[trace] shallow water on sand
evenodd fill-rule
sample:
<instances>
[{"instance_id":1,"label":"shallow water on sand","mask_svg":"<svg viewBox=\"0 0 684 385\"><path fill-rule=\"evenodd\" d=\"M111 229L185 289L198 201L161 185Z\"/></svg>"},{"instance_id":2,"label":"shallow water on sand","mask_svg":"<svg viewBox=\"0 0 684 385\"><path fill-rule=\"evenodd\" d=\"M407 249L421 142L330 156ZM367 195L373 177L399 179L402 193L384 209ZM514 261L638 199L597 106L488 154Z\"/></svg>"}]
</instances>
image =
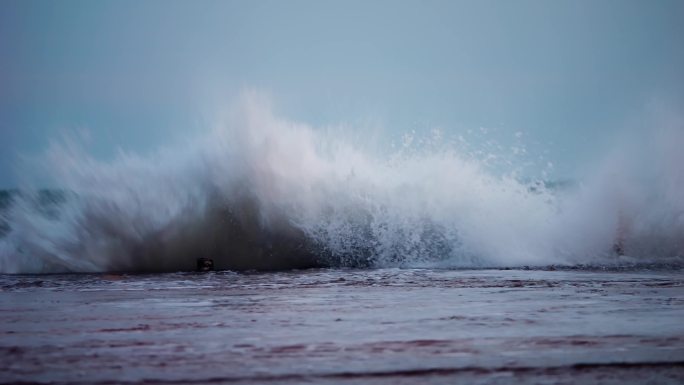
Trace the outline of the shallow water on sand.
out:
<instances>
[{"instance_id":1,"label":"shallow water on sand","mask_svg":"<svg viewBox=\"0 0 684 385\"><path fill-rule=\"evenodd\" d=\"M150 275L76 275L0 276L0 382L100 383L340 383L344 384L449 383L531 384L536 383L684 383L684 270L609 271L593 270L474 270L384 269L378 270L313 270L272 273L185 273Z\"/></svg>"}]
</instances>

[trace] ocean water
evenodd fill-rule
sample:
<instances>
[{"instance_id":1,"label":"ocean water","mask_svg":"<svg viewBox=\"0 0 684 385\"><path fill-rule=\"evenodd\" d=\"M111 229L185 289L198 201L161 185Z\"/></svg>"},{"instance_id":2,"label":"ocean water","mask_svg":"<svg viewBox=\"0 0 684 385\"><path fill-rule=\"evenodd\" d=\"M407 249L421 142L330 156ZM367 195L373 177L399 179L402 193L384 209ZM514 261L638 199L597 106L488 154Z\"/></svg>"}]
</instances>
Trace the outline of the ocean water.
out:
<instances>
[{"instance_id":1,"label":"ocean water","mask_svg":"<svg viewBox=\"0 0 684 385\"><path fill-rule=\"evenodd\" d=\"M479 145L435 131L428 137L408 134L392 146L378 147L335 129L317 128L278 117L258 95L249 94L216 127L178 147L166 147L151 155L121 153L112 160L95 159L74 136L56 142L23 173L27 182L15 190L0 192L0 383L264 383L395 384L400 383L535 384L539 383L676 384L684 382L684 157L682 124L655 128L635 145L606 149L606 159L576 181L553 180L551 163L539 166L521 142L509 147L486 141ZM197 258L212 258L217 272L194 273Z\"/></svg>"},{"instance_id":2,"label":"ocean water","mask_svg":"<svg viewBox=\"0 0 684 385\"><path fill-rule=\"evenodd\" d=\"M215 128L187 141L182 147L166 147L149 156L121 153L111 160L97 160L72 136L56 142L24 172L27 182L16 191L0 193L0 273L129 272L165 272L192 271L196 258L212 258L219 270L275 270L316 267L423 268L462 268L593 264L618 266L648 263L681 264L684 253L684 160L681 150L684 132L677 123L652 129L637 145L606 149L606 158L588 174L574 181L553 181L549 176L551 164L546 165L536 178L522 172L537 158L527 153L523 142L506 147L485 140L478 146L461 137L449 138L437 130L429 137L408 134L393 146L372 147L363 135L356 139L348 131L314 127L278 117L259 95L249 93Z\"/></svg>"},{"instance_id":3,"label":"ocean water","mask_svg":"<svg viewBox=\"0 0 684 385\"><path fill-rule=\"evenodd\" d=\"M682 384L684 373L684 270L653 266L649 269L572 268L459 270L443 269L322 269L296 271L239 273L235 272L140 274L2 275L0 281L0 383L108 384L159 383L219 384L417 384Z\"/></svg>"}]
</instances>

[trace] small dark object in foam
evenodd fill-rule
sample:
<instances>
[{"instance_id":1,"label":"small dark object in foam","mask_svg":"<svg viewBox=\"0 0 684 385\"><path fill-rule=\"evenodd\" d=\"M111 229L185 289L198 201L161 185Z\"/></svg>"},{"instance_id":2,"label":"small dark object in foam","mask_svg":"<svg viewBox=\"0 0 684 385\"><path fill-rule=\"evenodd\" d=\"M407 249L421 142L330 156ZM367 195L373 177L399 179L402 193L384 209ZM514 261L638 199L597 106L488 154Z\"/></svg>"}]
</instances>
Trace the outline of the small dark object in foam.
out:
<instances>
[{"instance_id":1,"label":"small dark object in foam","mask_svg":"<svg viewBox=\"0 0 684 385\"><path fill-rule=\"evenodd\" d=\"M197 266L196 270L200 272L205 272L214 270L214 263L212 259L208 258L198 258L197 261Z\"/></svg>"}]
</instances>

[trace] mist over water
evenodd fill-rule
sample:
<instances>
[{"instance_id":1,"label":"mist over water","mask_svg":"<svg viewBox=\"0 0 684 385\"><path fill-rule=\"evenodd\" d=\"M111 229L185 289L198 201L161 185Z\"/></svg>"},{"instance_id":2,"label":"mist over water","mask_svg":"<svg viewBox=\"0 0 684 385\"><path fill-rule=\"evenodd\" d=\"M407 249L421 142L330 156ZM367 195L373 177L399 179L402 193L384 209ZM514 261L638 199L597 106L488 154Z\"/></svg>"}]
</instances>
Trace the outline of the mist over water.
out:
<instances>
[{"instance_id":1,"label":"mist over water","mask_svg":"<svg viewBox=\"0 0 684 385\"><path fill-rule=\"evenodd\" d=\"M322 266L345 267L488 267L587 263L620 264L647 262L682 262L684 250L684 157L680 149L684 141L684 129L679 118L668 118L638 139L606 150L604 160L582 179L565 186L519 175L519 165L512 162L504 173L491 167L491 162L502 154L472 151L436 136L421 148L407 142L390 153L370 151L342 136L274 115L267 100L255 93L246 93L220 125L182 147L165 148L150 156L122 153L112 161L100 162L83 150L76 140L64 140L52 145L42 159L41 172L51 176L52 195L26 189L3 202L0 247L0 273L18 273L192 270L197 257L213 258L218 269L283 269ZM619 243L622 253L613 251Z\"/></svg>"}]
</instances>

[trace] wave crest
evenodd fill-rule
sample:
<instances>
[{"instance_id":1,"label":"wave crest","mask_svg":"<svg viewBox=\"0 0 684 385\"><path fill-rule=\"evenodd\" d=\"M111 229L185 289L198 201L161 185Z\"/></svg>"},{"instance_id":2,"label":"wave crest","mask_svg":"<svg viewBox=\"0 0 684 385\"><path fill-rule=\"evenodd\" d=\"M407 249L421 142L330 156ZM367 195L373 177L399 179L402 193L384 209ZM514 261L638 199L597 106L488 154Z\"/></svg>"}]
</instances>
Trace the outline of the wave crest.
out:
<instances>
[{"instance_id":1,"label":"wave crest","mask_svg":"<svg viewBox=\"0 0 684 385\"><path fill-rule=\"evenodd\" d=\"M486 162L447 146L429 151L402 151L383 157L356 148L348 142L305 125L274 117L267 102L255 94L247 94L226 122L183 149L166 149L148 157L122 153L112 162L99 162L70 140L51 145L42 167L52 175L53 184L66 193L51 200L25 191L5 200L0 227L0 273L193 270L196 257L213 258L218 269L281 269L320 266L498 266L568 264L607 261L679 259L684 255L684 178L681 166L684 160L672 142L684 143L681 125L667 131L660 145L655 139L657 156L649 160L646 183L630 170L634 161L611 162L583 184L561 188L499 175L486 168ZM612 251L617 241L627 257L617 258Z\"/></svg>"}]
</instances>

